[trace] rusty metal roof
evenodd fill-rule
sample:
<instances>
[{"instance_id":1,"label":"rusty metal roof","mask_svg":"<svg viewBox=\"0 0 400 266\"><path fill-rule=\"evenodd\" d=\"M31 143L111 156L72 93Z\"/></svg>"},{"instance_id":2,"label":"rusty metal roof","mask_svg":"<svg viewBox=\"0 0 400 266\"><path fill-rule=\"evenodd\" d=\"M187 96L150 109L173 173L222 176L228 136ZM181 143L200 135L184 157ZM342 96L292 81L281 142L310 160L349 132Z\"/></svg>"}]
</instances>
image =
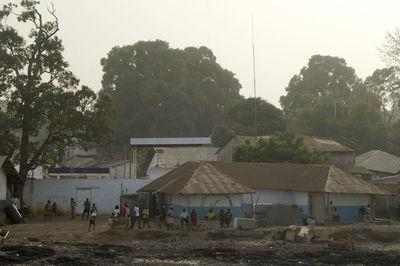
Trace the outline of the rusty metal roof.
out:
<instances>
[{"instance_id":1,"label":"rusty metal roof","mask_svg":"<svg viewBox=\"0 0 400 266\"><path fill-rule=\"evenodd\" d=\"M354 176L344 171L337 167L333 166L330 168L329 175L323 192L336 193L363 194L388 194L390 193L360 178Z\"/></svg>"},{"instance_id":2,"label":"rusty metal roof","mask_svg":"<svg viewBox=\"0 0 400 266\"><path fill-rule=\"evenodd\" d=\"M313 151L328 152L354 152L355 150L342 144L337 141L332 139L312 136L303 136L304 138L304 143L307 147L309 149ZM251 142L249 143L255 143L257 139L262 138L268 139L271 136L256 136L258 137L250 136L242 136L236 135L238 136L234 136L231 138L236 138L240 143L244 143L247 139ZM228 141L226 144L221 147L217 150L217 154L220 150L222 150L225 145L229 143Z\"/></svg>"},{"instance_id":3,"label":"rusty metal roof","mask_svg":"<svg viewBox=\"0 0 400 266\"><path fill-rule=\"evenodd\" d=\"M211 138L209 137L197 137L195 138L131 138L130 140L130 144L134 146L149 146L153 147L170 146L195 146L210 145L211 143Z\"/></svg>"},{"instance_id":4,"label":"rusty metal roof","mask_svg":"<svg viewBox=\"0 0 400 266\"><path fill-rule=\"evenodd\" d=\"M344 193L355 194L387 194L387 192L370 183L343 171L335 166L273 163L245 163L215 162L210 161L206 162L188 162L156 180L139 191L156 191L174 194L178 194L188 182L191 177L198 182L203 182L208 181L206 177L211 175L212 182L217 183L218 176L222 176L230 178L241 184L254 189L258 188L265 189L284 190L314 192ZM225 181L218 184L218 189L222 191L230 189ZM192 186L190 192L202 192L203 190L196 188ZM200 171L201 175L196 175L196 170L201 167L205 168Z\"/></svg>"},{"instance_id":5,"label":"rusty metal roof","mask_svg":"<svg viewBox=\"0 0 400 266\"><path fill-rule=\"evenodd\" d=\"M361 166L367 169L372 171L384 173L395 174L399 173L400 169L400 158L392 154L383 151L377 150L372 150L365 153L359 155L355 158L355 162L356 166Z\"/></svg>"},{"instance_id":6,"label":"rusty metal roof","mask_svg":"<svg viewBox=\"0 0 400 266\"><path fill-rule=\"evenodd\" d=\"M304 142L307 147L311 150L316 150L322 152L354 152L355 150L344 145L335 140L326 138L311 136L304 136Z\"/></svg>"},{"instance_id":7,"label":"rusty metal roof","mask_svg":"<svg viewBox=\"0 0 400 266\"><path fill-rule=\"evenodd\" d=\"M139 190L139 192L151 191L156 192L161 192L171 194L182 194L186 195L203 194L247 194L255 191L243 185L217 170L216 168L207 162L187 162Z\"/></svg>"}]
</instances>

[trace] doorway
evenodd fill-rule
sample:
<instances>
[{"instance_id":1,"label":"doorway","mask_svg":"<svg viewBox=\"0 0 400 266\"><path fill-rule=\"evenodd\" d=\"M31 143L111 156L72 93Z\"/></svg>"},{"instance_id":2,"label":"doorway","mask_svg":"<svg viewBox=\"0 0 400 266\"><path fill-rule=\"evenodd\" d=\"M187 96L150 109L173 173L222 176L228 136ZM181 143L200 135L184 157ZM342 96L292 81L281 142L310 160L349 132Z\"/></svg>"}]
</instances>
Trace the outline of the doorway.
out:
<instances>
[{"instance_id":1,"label":"doorway","mask_svg":"<svg viewBox=\"0 0 400 266\"><path fill-rule=\"evenodd\" d=\"M82 214L84 210L84 202L87 200L85 199L89 199L90 202L92 202L92 189L90 188L76 188L76 202L77 204L76 209L76 213L78 214Z\"/></svg>"}]
</instances>

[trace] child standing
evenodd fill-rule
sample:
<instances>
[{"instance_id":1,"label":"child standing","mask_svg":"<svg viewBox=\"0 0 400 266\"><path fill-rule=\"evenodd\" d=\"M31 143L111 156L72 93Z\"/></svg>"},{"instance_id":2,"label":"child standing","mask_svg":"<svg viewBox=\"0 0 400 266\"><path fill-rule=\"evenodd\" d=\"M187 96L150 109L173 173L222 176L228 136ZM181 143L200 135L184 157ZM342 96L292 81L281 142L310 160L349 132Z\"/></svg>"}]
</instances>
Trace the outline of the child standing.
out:
<instances>
[{"instance_id":1,"label":"child standing","mask_svg":"<svg viewBox=\"0 0 400 266\"><path fill-rule=\"evenodd\" d=\"M95 211L91 210L90 213L89 223L89 227L88 231L90 232L91 227L93 224L93 228L95 232L95 219L97 215L97 213Z\"/></svg>"}]
</instances>

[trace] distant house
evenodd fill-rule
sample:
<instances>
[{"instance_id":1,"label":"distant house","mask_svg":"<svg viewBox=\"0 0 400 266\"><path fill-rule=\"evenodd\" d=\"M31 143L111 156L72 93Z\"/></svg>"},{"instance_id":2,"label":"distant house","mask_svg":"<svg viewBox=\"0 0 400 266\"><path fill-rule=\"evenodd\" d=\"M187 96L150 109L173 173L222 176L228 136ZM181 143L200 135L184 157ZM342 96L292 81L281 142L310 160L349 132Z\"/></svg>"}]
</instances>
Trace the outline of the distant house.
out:
<instances>
[{"instance_id":1,"label":"distant house","mask_svg":"<svg viewBox=\"0 0 400 266\"><path fill-rule=\"evenodd\" d=\"M71 149L67 150L65 154L65 158L68 158L78 156L90 156L92 157L96 156L97 153L95 149L87 150L84 149L78 145L77 146Z\"/></svg>"},{"instance_id":2,"label":"distant house","mask_svg":"<svg viewBox=\"0 0 400 266\"><path fill-rule=\"evenodd\" d=\"M131 161L124 159L120 159L121 155L116 155L115 158L106 158L108 159L94 157L90 156L74 156L66 159L62 162L62 166L51 169L46 173L46 178L65 179L83 178L94 179L101 179L105 178L118 179L129 178L129 171L132 167Z\"/></svg>"},{"instance_id":3,"label":"distant house","mask_svg":"<svg viewBox=\"0 0 400 266\"><path fill-rule=\"evenodd\" d=\"M231 196L224 200L220 197L212 199L219 202L217 207L231 208L235 210L234 216L239 217L239 206L233 203L240 200L240 215L251 213L253 204L258 203L290 205L295 205L302 209L304 216L313 217L318 223L322 223L330 219L329 206L332 201L332 206L337 207L342 221L354 221L361 205L374 204L374 195L386 194L388 193L374 185L343 171L335 166L323 165L284 164L268 163L238 163L207 161L209 162L188 162L182 165L139 190L140 191L149 191L158 193L163 202L176 205L177 209L196 207L202 215L210 208L211 200L205 204L206 196L201 193L201 189L213 183L212 179L220 175L226 178L230 178L235 182L226 182L219 184L218 191L225 189L244 186L253 190L254 194L244 193L243 197ZM194 202L191 197L180 198L184 194L180 187L185 187L197 195ZM192 178L201 172L201 178ZM229 190L231 195L233 190Z\"/></svg>"},{"instance_id":4,"label":"distant house","mask_svg":"<svg viewBox=\"0 0 400 266\"><path fill-rule=\"evenodd\" d=\"M2 210L10 199L14 197L18 197L17 192L18 186L24 184L13 164L10 159L6 156L0 154L0 167L1 165L0 172L0 210Z\"/></svg>"},{"instance_id":5,"label":"distant house","mask_svg":"<svg viewBox=\"0 0 400 266\"><path fill-rule=\"evenodd\" d=\"M361 154L356 157L356 166L364 167L366 169L374 173L371 179L374 179L387 176L394 175L400 172L400 158L392 154L383 151L377 150L372 150L365 153Z\"/></svg>"},{"instance_id":6,"label":"distant house","mask_svg":"<svg viewBox=\"0 0 400 266\"><path fill-rule=\"evenodd\" d=\"M217 161L217 156L216 151L219 149L215 147L203 146L205 147L158 147L154 148L155 153L148 167L148 174L150 179L155 179L165 174L183 164L188 161Z\"/></svg>"},{"instance_id":7,"label":"distant house","mask_svg":"<svg viewBox=\"0 0 400 266\"><path fill-rule=\"evenodd\" d=\"M108 168L91 167L83 168L77 168L61 167L57 167L53 169L49 169L47 174L48 178L55 179L98 179L109 178L110 176L110 169Z\"/></svg>"},{"instance_id":8,"label":"distant house","mask_svg":"<svg viewBox=\"0 0 400 266\"><path fill-rule=\"evenodd\" d=\"M344 145L335 140L325 138L309 136L304 136L304 143L310 150L314 151L318 151L324 153L329 153L330 155L328 164L343 165L354 165L355 161L355 149ZM230 141L229 141L217 151L217 160L225 162L232 162L233 147L241 143L244 143L248 138L251 142L255 142L257 138L269 138L269 136L250 137L248 136L233 136Z\"/></svg>"}]
</instances>

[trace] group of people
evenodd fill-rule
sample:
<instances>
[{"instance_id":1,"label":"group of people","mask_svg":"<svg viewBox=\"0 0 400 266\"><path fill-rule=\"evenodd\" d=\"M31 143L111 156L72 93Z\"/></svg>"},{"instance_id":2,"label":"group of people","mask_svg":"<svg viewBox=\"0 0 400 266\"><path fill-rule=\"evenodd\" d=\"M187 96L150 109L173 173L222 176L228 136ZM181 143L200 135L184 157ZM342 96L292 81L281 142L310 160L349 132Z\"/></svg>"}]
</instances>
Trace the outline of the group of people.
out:
<instances>
[{"instance_id":1,"label":"group of people","mask_svg":"<svg viewBox=\"0 0 400 266\"><path fill-rule=\"evenodd\" d=\"M174 227L174 216L173 214L174 210L174 206L170 206L168 212L166 210L166 205L164 204L160 207L159 214L160 224L159 222L160 229L163 224L166 226L167 230L172 230ZM197 213L195 209L192 209L192 211L189 216L189 214L184 207L179 215L181 228L183 228L184 224L188 226L189 225L196 226L197 224Z\"/></svg>"},{"instance_id":2,"label":"group of people","mask_svg":"<svg viewBox=\"0 0 400 266\"><path fill-rule=\"evenodd\" d=\"M137 222L138 228L139 229L147 227L150 228L149 220L150 216L149 209L145 208L141 211L138 203L134 204L132 216L127 202L123 204L122 210L118 205L115 206L110 218L113 219L123 220L128 226L130 222L130 227L132 230ZM174 227L174 206L170 206L168 210L165 204L160 207L159 214L160 222L159 224L160 228L164 224L168 230L172 230ZM84 208L81 219L82 221L86 215L86 220L89 220L89 233L92 227L95 231L95 226L96 216L99 214L95 203L91 203L88 198L87 198L83 205ZM197 213L194 208L189 214L184 207L179 215L181 228L185 225L190 226L188 225L197 226ZM44 211L45 222L48 218L51 222L51 217L57 215L57 204L49 200L45 206ZM227 209L226 213L222 209L219 215L221 227L225 225L229 227L232 217L231 209ZM71 215L71 219L75 219L76 213L76 208L77 204L73 198L71 198L70 203Z\"/></svg>"},{"instance_id":3,"label":"group of people","mask_svg":"<svg viewBox=\"0 0 400 266\"><path fill-rule=\"evenodd\" d=\"M98 211L96 206L95 203L91 203L88 198L87 198L83 205L84 209L82 215L81 220L83 220L86 214L86 220L89 220L89 227L88 231L90 232L92 225L94 230L95 230L95 226L96 218L98 214ZM74 199L75 198L71 198L70 203L71 215L71 219L75 219L75 213L76 205L77 205Z\"/></svg>"},{"instance_id":4,"label":"group of people","mask_svg":"<svg viewBox=\"0 0 400 266\"><path fill-rule=\"evenodd\" d=\"M52 220L52 216L57 216L57 205L55 201L52 204L50 200L48 200L44 208L44 215L45 221L46 223L47 219Z\"/></svg>"},{"instance_id":5,"label":"group of people","mask_svg":"<svg viewBox=\"0 0 400 266\"><path fill-rule=\"evenodd\" d=\"M132 230L137 222L138 228L139 230L141 227L141 225L145 228L146 223L149 229L150 228L149 219L149 210L148 208L144 208L141 214L140 209L140 208L138 203L135 204L133 210L133 215L130 214L130 210L128 204L129 203L124 203L124 205L121 213L119 206L117 205L115 206L111 216L110 218L112 219L119 218L123 219L128 226L129 224L129 219L130 221L130 227Z\"/></svg>"},{"instance_id":6,"label":"group of people","mask_svg":"<svg viewBox=\"0 0 400 266\"><path fill-rule=\"evenodd\" d=\"M366 220L374 220L374 216L372 212L370 204L368 204L365 208L363 205L359 207L358 214L354 217L360 219L361 222L364 222ZM334 207L332 201L330 201L330 213L331 221L336 222L340 222L340 215L337 209L337 207Z\"/></svg>"},{"instance_id":7,"label":"group of people","mask_svg":"<svg viewBox=\"0 0 400 266\"><path fill-rule=\"evenodd\" d=\"M95 203L91 204L88 197L84 203L84 210L82 214L82 221L84 218L86 214L86 220L89 220L89 232L90 230L93 225L94 231L95 229L95 219L97 215L98 211L96 206ZM55 201L52 204L50 200L48 200L44 208L44 215L45 221L46 223L47 219L51 221L52 220L52 216L57 216L58 214L57 205ZM75 201L72 197L70 201L71 214L71 218L75 220L75 215L76 203Z\"/></svg>"}]
</instances>

